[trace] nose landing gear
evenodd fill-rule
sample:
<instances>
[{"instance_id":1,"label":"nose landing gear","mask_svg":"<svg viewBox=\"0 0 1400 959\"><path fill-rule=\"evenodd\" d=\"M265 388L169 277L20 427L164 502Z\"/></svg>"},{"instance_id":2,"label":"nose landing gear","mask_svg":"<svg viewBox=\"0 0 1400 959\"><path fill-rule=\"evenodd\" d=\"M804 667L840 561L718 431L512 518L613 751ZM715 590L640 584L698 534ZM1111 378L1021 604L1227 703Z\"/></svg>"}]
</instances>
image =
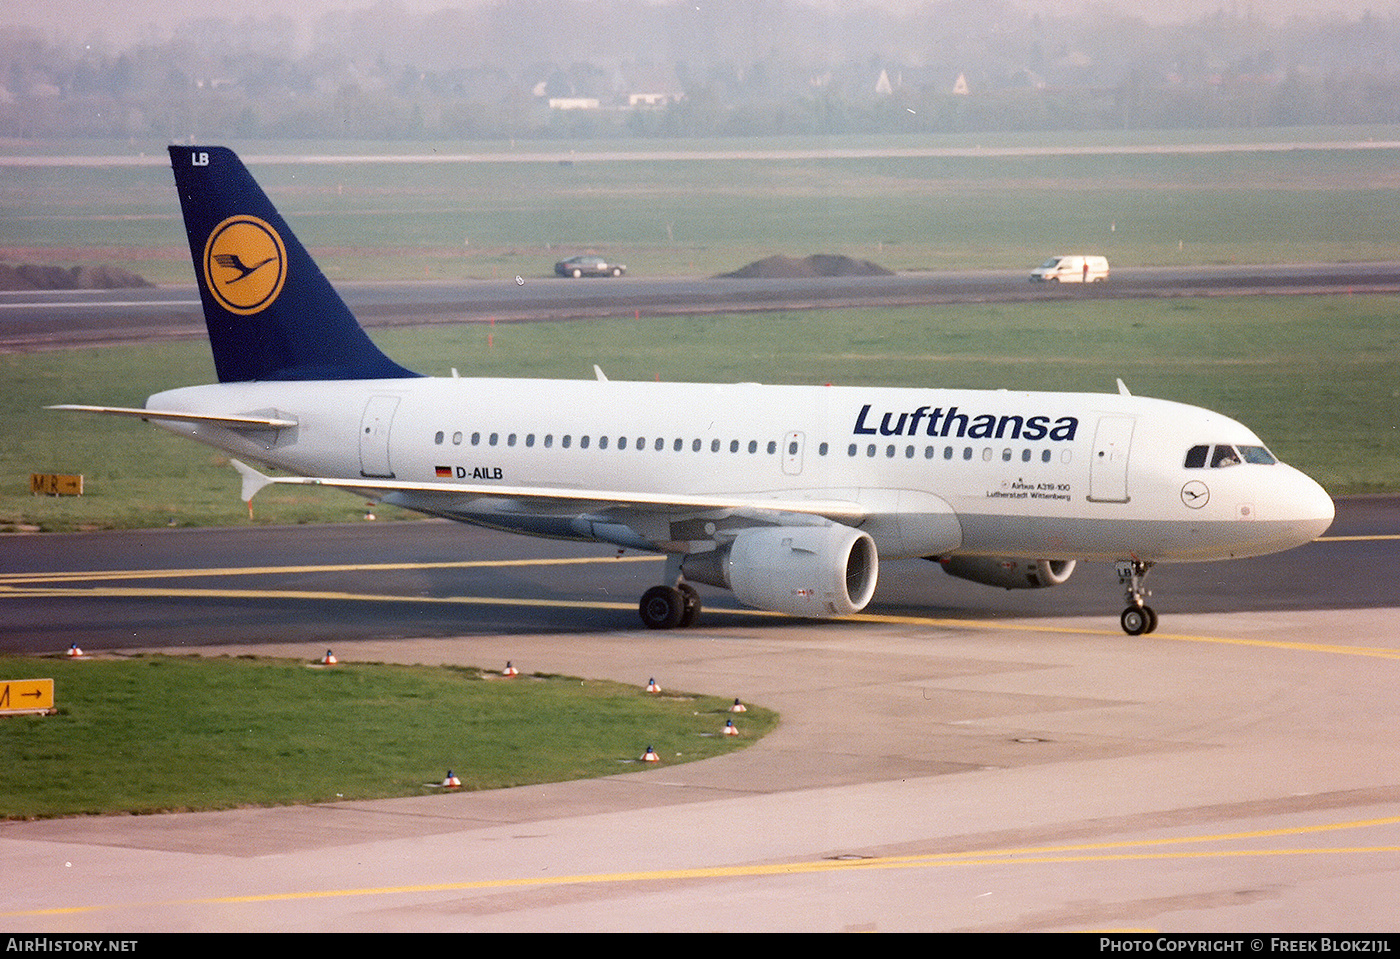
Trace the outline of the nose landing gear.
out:
<instances>
[{"instance_id":1,"label":"nose landing gear","mask_svg":"<svg viewBox=\"0 0 1400 959\"><path fill-rule=\"evenodd\" d=\"M1137 560L1117 562L1115 567L1120 583L1124 588L1128 605L1120 616L1120 623L1125 633L1136 636L1153 632L1158 624L1158 615L1144 600L1152 594L1142 585L1153 564Z\"/></svg>"}]
</instances>

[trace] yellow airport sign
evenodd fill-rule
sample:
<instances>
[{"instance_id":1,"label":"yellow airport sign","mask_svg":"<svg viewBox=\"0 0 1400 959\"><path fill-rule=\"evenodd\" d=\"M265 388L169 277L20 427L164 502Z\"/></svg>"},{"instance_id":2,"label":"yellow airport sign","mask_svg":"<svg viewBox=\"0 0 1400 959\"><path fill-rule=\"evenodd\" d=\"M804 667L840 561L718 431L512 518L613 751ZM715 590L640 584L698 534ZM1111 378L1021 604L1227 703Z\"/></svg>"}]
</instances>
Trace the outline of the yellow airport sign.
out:
<instances>
[{"instance_id":1,"label":"yellow airport sign","mask_svg":"<svg viewBox=\"0 0 1400 959\"><path fill-rule=\"evenodd\" d=\"M36 495L42 494L56 496L72 495L79 496L83 495L83 476L79 474L37 474L31 474L31 494Z\"/></svg>"},{"instance_id":2,"label":"yellow airport sign","mask_svg":"<svg viewBox=\"0 0 1400 959\"><path fill-rule=\"evenodd\" d=\"M33 679L29 680L0 680L0 715L41 712L46 713L54 710L54 681L50 679Z\"/></svg>"}]
</instances>

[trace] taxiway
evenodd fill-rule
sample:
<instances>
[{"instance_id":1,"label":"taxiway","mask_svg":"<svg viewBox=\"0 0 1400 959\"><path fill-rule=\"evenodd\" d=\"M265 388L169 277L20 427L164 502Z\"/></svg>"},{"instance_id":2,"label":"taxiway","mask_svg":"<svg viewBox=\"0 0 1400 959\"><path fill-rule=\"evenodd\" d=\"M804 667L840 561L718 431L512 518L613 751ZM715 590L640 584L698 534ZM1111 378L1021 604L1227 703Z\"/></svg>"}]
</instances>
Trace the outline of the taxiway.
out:
<instances>
[{"instance_id":1,"label":"taxiway","mask_svg":"<svg viewBox=\"0 0 1400 959\"><path fill-rule=\"evenodd\" d=\"M1163 627L1150 637L1127 638L1115 626L1116 589L1104 569L1074 577L1085 592L1002 593L953 582L931 566L893 575L868 616L815 624L713 607L700 628L658 635L639 629L633 604L645 561L429 523L319 529L137 533L5 538L4 644L60 650L74 636L95 651L103 620L131 635L110 637L110 647L317 657L339 619L341 659L517 666L731 695L779 709L780 729L745 751L707 762L638 769L601 780L401 800L192 814L0 823L0 875L8 876L1 915L11 931L1037 931L1093 929L1384 932L1400 924L1400 783L1392 761L1400 746L1400 648L1389 576L1400 514L1393 499L1343 501L1329 539L1270 560L1179 567L1206 575L1158 581ZM362 534L392 545L399 532L412 559L387 545L366 562ZM39 604L46 622L21 629L15 613ZM222 595L233 583L267 597ZM1037 616L1019 603L1029 595L1045 604ZM121 594L138 586L167 596Z\"/></svg>"}]
</instances>

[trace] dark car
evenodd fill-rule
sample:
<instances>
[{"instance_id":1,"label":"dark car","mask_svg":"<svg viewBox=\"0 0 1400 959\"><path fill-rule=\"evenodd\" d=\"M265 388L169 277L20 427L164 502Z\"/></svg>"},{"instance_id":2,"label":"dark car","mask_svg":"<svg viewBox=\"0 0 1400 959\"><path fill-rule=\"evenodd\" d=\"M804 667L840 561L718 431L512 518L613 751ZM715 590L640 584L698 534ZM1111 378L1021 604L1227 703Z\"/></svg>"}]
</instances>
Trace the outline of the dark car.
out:
<instances>
[{"instance_id":1,"label":"dark car","mask_svg":"<svg viewBox=\"0 0 1400 959\"><path fill-rule=\"evenodd\" d=\"M626 270L625 265L610 263L602 257L591 255L578 255L554 264L557 275L577 278L585 276L622 276Z\"/></svg>"}]
</instances>

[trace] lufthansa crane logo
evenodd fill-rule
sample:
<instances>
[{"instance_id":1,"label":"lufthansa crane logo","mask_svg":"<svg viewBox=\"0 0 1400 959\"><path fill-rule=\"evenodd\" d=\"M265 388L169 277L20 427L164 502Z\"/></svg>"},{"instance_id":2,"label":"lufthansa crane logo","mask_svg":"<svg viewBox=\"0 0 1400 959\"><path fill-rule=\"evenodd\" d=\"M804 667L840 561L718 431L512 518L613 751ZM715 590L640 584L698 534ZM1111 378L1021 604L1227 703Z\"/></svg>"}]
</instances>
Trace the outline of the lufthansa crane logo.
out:
<instances>
[{"instance_id":1,"label":"lufthansa crane logo","mask_svg":"<svg viewBox=\"0 0 1400 959\"><path fill-rule=\"evenodd\" d=\"M203 269L206 287L226 310L239 315L255 314L271 305L281 292L286 278L286 251L281 237L267 222L249 215L239 215L223 220L210 234L204 250Z\"/></svg>"},{"instance_id":2,"label":"lufthansa crane logo","mask_svg":"<svg viewBox=\"0 0 1400 959\"><path fill-rule=\"evenodd\" d=\"M1181 497L1184 504L1188 507L1194 509L1200 509L1208 503L1210 494L1207 486L1199 480L1192 480L1185 484L1181 491Z\"/></svg>"}]
</instances>

